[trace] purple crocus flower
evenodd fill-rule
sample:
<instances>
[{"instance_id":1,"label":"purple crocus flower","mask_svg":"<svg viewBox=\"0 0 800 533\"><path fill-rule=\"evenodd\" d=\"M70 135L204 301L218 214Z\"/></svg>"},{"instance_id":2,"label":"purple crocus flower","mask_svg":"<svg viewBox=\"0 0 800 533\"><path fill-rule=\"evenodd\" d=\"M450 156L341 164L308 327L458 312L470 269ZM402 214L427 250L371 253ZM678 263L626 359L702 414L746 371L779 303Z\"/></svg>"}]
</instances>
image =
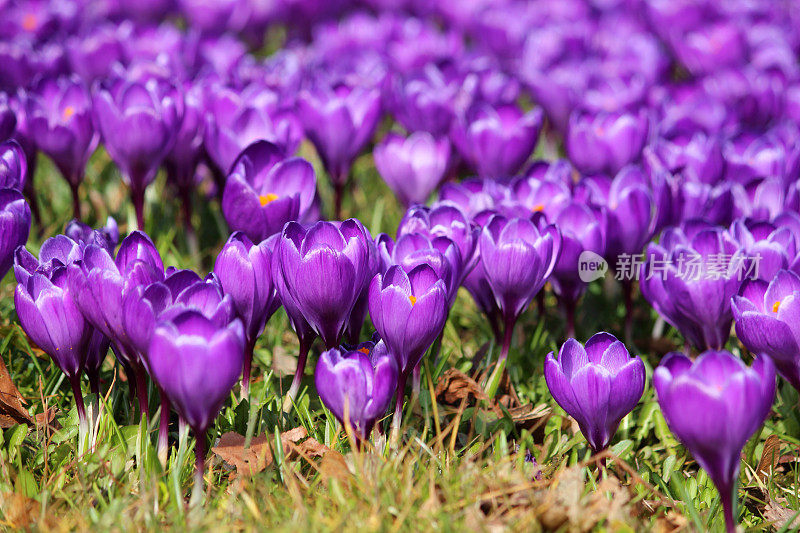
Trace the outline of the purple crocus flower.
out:
<instances>
[{"instance_id":1,"label":"purple crocus flower","mask_svg":"<svg viewBox=\"0 0 800 533\"><path fill-rule=\"evenodd\" d=\"M119 241L119 233L116 221L113 217L108 217L106 225L96 230L76 219L71 220L65 228L64 234L83 248L91 244L104 248L113 256L114 251ZM93 327L88 344L85 366L85 371L89 379L91 392L99 397L100 390L99 385L99 372L110 346L110 339L98 330ZM74 259L79 260L80 256Z\"/></svg>"},{"instance_id":2,"label":"purple crocus flower","mask_svg":"<svg viewBox=\"0 0 800 533\"><path fill-rule=\"evenodd\" d=\"M447 317L448 309L447 288L444 282L430 266L420 265L412 269L408 274L398 265L393 265L383 274L376 275L372 280L369 291L369 311L373 324L390 352L397 362L399 373L396 392L396 407L393 426L399 428L406 382L412 371L436 338L443 330Z\"/></svg>"},{"instance_id":3,"label":"purple crocus flower","mask_svg":"<svg viewBox=\"0 0 800 533\"><path fill-rule=\"evenodd\" d=\"M293 221L285 226L275 251L280 273L286 288L308 322L322 339L328 349L337 347L346 322L364 283L367 272L369 253L368 237L361 223L354 219L350 219L338 225L330 222L319 222L307 228Z\"/></svg>"},{"instance_id":4,"label":"purple crocus flower","mask_svg":"<svg viewBox=\"0 0 800 533\"><path fill-rule=\"evenodd\" d=\"M501 205L511 201L510 190L506 183L496 180L469 179L459 183L452 182L446 183L441 187L439 194L439 202L447 201L457 205L469 218L474 218L480 213L497 208Z\"/></svg>"},{"instance_id":5,"label":"purple crocus flower","mask_svg":"<svg viewBox=\"0 0 800 533\"><path fill-rule=\"evenodd\" d=\"M80 79L74 77L43 78L28 92L24 93L22 98L26 109L27 132L34 138L39 149L51 158L69 185L72 192L74 218L80 219L81 212L78 188L84 177L86 164L99 143L99 136L95 129L92 101L89 91Z\"/></svg>"},{"instance_id":6,"label":"purple crocus flower","mask_svg":"<svg viewBox=\"0 0 800 533\"><path fill-rule=\"evenodd\" d=\"M744 218L735 220L731 226L730 233L732 237L742 248L748 269L752 269L753 275L768 282L773 279L779 270L786 269L800 272L800 258L798 254L798 237L791 226L778 224L778 218L775 223ZM783 221L790 217L797 219L795 213L789 213L783 217ZM754 262L758 262L757 270Z\"/></svg>"},{"instance_id":7,"label":"purple crocus flower","mask_svg":"<svg viewBox=\"0 0 800 533\"><path fill-rule=\"evenodd\" d=\"M542 287L553 271L561 253L562 239L559 231L555 226L546 224L543 215L535 216L537 222L522 218L507 218L502 215L493 215L483 228L479 241L479 251L486 281L493 295L500 312L504 329L503 345L500 360L504 361L508 353L514 326L518 318Z\"/></svg>"},{"instance_id":8,"label":"purple crocus flower","mask_svg":"<svg viewBox=\"0 0 800 533\"><path fill-rule=\"evenodd\" d=\"M778 372L794 387L800 391L800 331L795 313L800 309L800 277L792 272L781 269L771 281L757 280L748 280L744 282L738 294L733 297L732 304L737 336L751 352L768 356L772 359Z\"/></svg>"},{"instance_id":9,"label":"purple crocus flower","mask_svg":"<svg viewBox=\"0 0 800 533\"><path fill-rule=\"evenodd\" d=\"M392 83L388 106L393 115L403 127L412 132L421 131L428 132L435 136L446 136L455 117L455 105L463 90L461 81L455 78L449 78L433 63L429 63L422 69L403 79L397 79Z\"/></svg>"},{"instance_id":10,"label":"purple crocus flower","mask_svg":"<svg viewBox=\"0 0 800 533\"><path fill-rule=\"evenodd\" d=\"M571 115L565 143L569 159L578 170L586 174L604 173L608 175L615 175L626 165L638 160L647 139L649 124L647 112L642 110L637 113L623 112L600 112L576 111Z\"/></svg>"},{"instance_id":11,"label":"purple crocus flower","mask_svg":"<svg viewBox=\"0 0 800 533\"><path fill-rule=\"evenodd\" d=\"M372 264L368 231L355 218L338 223L320 221L307 228L296 222L287 223L275 247L272 264L273 281L279 298L285 308L300 342L300 354L294 379L288 396L293 398L299 390L300 384L311 343L316 335L320 336L328 349L337 347L364 287L368 282Z\"/></svg>"},{"instance_id":12,"label":"purple crocus flower","mask_svg":"<svg viewBox=\"0 0 800 533\"><path fill-rule=\"evenodd\" d=\"M172 147L183 115L182 100L174 86L164 80L153 78L143 81L129 81L120 78L94 86L94 107L98 126L101 132L105 147L111 157L120 168L123 178L130 188L132 201L136 210L138 229L144 229L144 193L147 186L155 179L158 168Z\"/></svg>"},{"instance_id":13,"label":"purple crocus flower","mask_svg":"<svg viewBox=\"0 0 800 533\"><path fill-rule=\"evenodd\" d=\"M687 341L700 350L721 349L728 340L733 317L730 304L732 297L737 293L746 274L739 245L723 230L703 223L696 223L684 229L672 228L665 230L658 244L652 243L648 246L644 271L640 279L640 285L643 296L670 324L681 332Z\"/></svg>"},{"instance_id":14,"label":"purple crocus flower","mask_svg":"<svg viewBox=\"0 0 800 533\"><path fill-rule=\"evenodd\" d=\"M355 350L345 350L334 348L322 353L315 368L315 383L317 391L323 403L345 427L351 426L358 441L367 439L375 423L386 411L396 390L398 370L396 361L388 351L384 343L380 341L376 345L365 343Z\"/></svg>"},{"instance_id":15,"label":"purple crocus flower","mask_svg":"<svg viewBox=\"0 0 800 533\"><path fill-rule=\"evenodd\" d=\"M198 166L204 154L203 139L205 128L204 111L200 85L185 84L182 91L183 107L183 118L180 125L175 134L175 141L171 149L165 157L164 164L168 180L177 191L181 204L185 229L195 240L193 227L191 222L192 210L192 192L198 180L196 174Z\"/></svg>"},{"instance_id":16,"label":"purple crocus flower","mask_svg":"<svg viewBox=\"0 0 800 533\"><path fill-rule=\"evenodd\" d=\"M119 232L117 223L114 218L109 216L104 227L98 229L94 229L87 225L76 219L71 220L65 227L64 234L71 239L84 247L90 244L94 244L104 248L112 255L119 241Z\"/></svg>"},{"instance_id":17,"label":"purple crocus flower","mask_svg":"<svg viewBox=\"0 0 800 533\"><path fill-rule=\"evenodd\" d=\"M80 378L85 366L92 329L74 302L67 280L67 265L80 255L79 245L65 236L56 236L44 242L38 260L20 245L15 254L15 272L18 282L14 299L21 326L36 344L48 355L69 380L74 394L80 423L81 435L89 429L80 384Z\"/></svg>"},{"instance_id":18,"label":"purple crocus flower","mask_svg":"<svg viewBox=\"0 0 800 533\"><path fill-rule=\"evenodd\" d=\"M742 449L751 436L759 429L769 415L775 394L775 368L770 358L758 356L750 369L737 357L726 351L705 351L694 362L683 353L671 353L664 358L654 373L653 382L661 409L671 430L689 450L717 487L721 496L727 531L732 533L737 530L733 513L736 481L739 475Z\"/></svg>"},{"instance_id":19,"label":"purple crocus flower","mask_svg":"<svg viewBox=\"0 0 800 533\"><path fill-rule=\"evenodd\" d=\"M431 239L438 237L445 237L451 240L459 250L463 267L459 285L474 267L477 262L477 245L480 232L480 227L469 219L458 205L446 201L439 202L432 207L420 206L414 206L408 209L400 223L397 232L398 236L415 233L424 235Z\"/></svg>"},{"instance_id":20,"label":"purple crocus flower","mask_svg":"<svg viewBox=\"0 0 800 533\"><path fill-rule=\"evenodd\" d=\"M244 347L244 334L241 322L237 319L224 326L216 324L195 310L186 310L168 320L161 321L154 330L149 349L149 367L151 375L177 411L193 431L196 441L195 490L202 491L207 431L242 373Z\"/></svg>"},{"instance_id":21,"label":"purple crocus flower","mask_svg":"<svg viewBox=\"0 0 800 533\"><path fill-rule=\"evenodd\" d=\"M605 228L605 219L603 211L579 202L571 202L554 218L554 224L559 228L562 238L561 253L552 274L551 280L554 291L560 298L564 307L567 324L567 336L574 336L574 316L576 303L587 287L587 283L581 280L579 260L584 251L592 252L600 256L605 252L606 235Z\"/></svg>"},{"instance_id":22,"label":"purple crocus flower","mask_svg":"<svg viewBox=\"0 0 800 533\"><path fill-rule=\"evenodd\" d=\"M258 141L245 149L234 164L226 182L222 200L223 213L232 230L244 232L255 243L281 231L287 221L304 219L312 207L316 192L316 179L312 165L300 157L285 158L280 147L266 141Z\"/></svg>"},{"instance_id":23,"label":"purple crocus flower","mask_svg":"<svg viewBox=\"0 0 800 533\"><path fill-rule=\"evenodd\" d=\"M334 187L335 195L335 218L339 220L341 213L341 201L344 187L348 179L352 163L370 140L375 130L381 111L380 93L377 89L340 84L330 88L316 87L312 90L304 90L298 96L298 116L302 123L307 136L314 144Z\"/></svg>"},{"instance_id":24,"label":"purple crocus flower","mask_svg":"<svg viewBox=\"0 0 800 533\"><path fill-rule=\"evenodd\" d=\"M20 144L13 140L8 140L0 143L0 189L13 189L22 191L26 182L27 172L27 162L25 154Z\"/></svg>"},{"instance_id":25,"label":"purple crocus flower","mask_svg":"<svg viewBox=\"0 0 800 533\"><path fill-rule=\"evenodd\" d=\"M571 200L570 188L573 169L565 160L550 164L535 163L525 176L515 179L510 185L510 193L514 200L528 208L532 212L540 212L544 214L548 221L554 221L558 215Z\"/></svg>"},{"instance_id":26,"label":"purple crocus flower","mask_svg":"<svg viewBox=\"0 0 800 533\"><path fill-rule=\"evenodd\" d=\"M10 104L8 96L6 93L0 92L0 142L3 142L12 137L17 125L17 119L14 111Z\"/></svg>"},{"instance_id":27,"label":"purple crocus flower","mask_svg":"<svg viewBox=\"0 0 800 533\"><path fill-rule=\"evenodd\" d=\"M453 142L458 150L480 177L493 179L510 177L519 171L534 150L542 124L542 110L537 108L525 113L515 105L507 105L493 106L483 103L474 106L467 111L464 121L455 124L452 131Z\"/></svg>"},{"instance_id":28,"label":"purple crocus flower","mask_svg":"<svg viewBox=\"0 0 800 533\"><path fill-rule=\"evenodd\" d=\"M602 208L607 219L606 236L606 257L614 268L622 254L639 254L653 233L654 217L654 204L647 178L639 166L626 166L612 180L602 177L590 177L581 181L579 185L589 191L589 202ZM580 192L576 192L576 196L580 196Z\"/></svg>"},{"instance_id":29,"label":"purple crocus flower","mask_svg":"<svg viewBox=\"0 0 800 533\"><path fill-rule=\"evenodd\" d=\"M24 245L27 241L31 225L31 212L22 194L18 190L7 188L0 188L0 280L2 280L12 265L14 252L18 247Z\"/></svg>"},{"instance_id":30,"label":"purple crocus flower","mask_svg":"<svg viewBox=\"0 0 800 533\"><path fill-rule=\"evenodd\" d=\"M214 272L225 294L232 298L236 314L243 321L245 337L245 353L242 383L245 395L249 389L250 375L254 345L264 328L267 321L280 306L272 276L272 257L278 235L255 245L245 234L235 232L228 240L215 260Z\"/></svg>"},{"instance_id":31,"label":"purple crocus flower","mask_svg":"<svg viewBox=\"0 0 800 533\"><path fill-rule=\"evenodd\" d=\"M210 158L219 173L224 176L230 172L233 164L241 152L255 141L266 140L280 147L285 157L292 155L297 149L302 139L302 128L297 118L280 104L279 94L259 84L252 84L239 91L209 83L206 87L206 125L204 139L204 144Z\"/></svg>"},{"instance_id":32,"label":"purple crocus flower","mask_svg":"<svg viewBox=\"0 0 800 533\"><path fill-rule=\"evenodd\" d=\"M608 333L600 332L592 336L584 346L573 338L568 339L560 348L557 361L552 351L547 355L544 366L544 374L547 385L556 402L571 416L577 420L582 433L596 453L605 449L613 437L621 421L638 403L643 393L645 384L645 367L639 356L631 357L624 344Z\"/></svg>"},{"instance_id":33,"label":"purple crocus flower","mask_svg":"<svg viewBox=\"0 0 800 533\"><path fill-rule=\"evenodd\" d=\"M123 62L125 50L122 42L130 37L132 25L128 24L104 25L96 28L84 35L71 37L65 41L65 50L70 69L83 79L87 84L106 77L111 73L114 64Z\"/></svg>"},{"instance_id":34,"label":"purple crocus flower","mask_svg":"<svg viewBox=\"0 0 800 533\"><path fill-rule=\"evenodd\" d=\"M391 132L375 148L373 154L378 172L403 205L407 207L414 204L424 204L430 195L444 179L450 156L450 145L446 138L437 139L427 132L416 132L406 138Z\"/></svg>"},{"instance_id":35,"label":"purple crocus flower","mask_svg":"<svg viewBox=\"0 0 800 533\"><path fill-rule=\"evenodd\" d=\"M124 325L123 302L125 293L164 279L163 263L157 250L148 235L135 230L124 239L115 259L105 246L92 243L85 247L80 260L68 266L70 289L74 299L87 321L112 340L115 353L134 380L141 413L147 413L147 395L143 362L128 336Z\"/></svg>"},{"instance_id":36,"label":"purple crocus flower","mask_svg":"<svg viewBox=\"0 0 800 533\"><path fill-rule=\"evenodd\" d=\"M717 183L723 175L726 161L723 157L721 139L716 135L708 135L702 132L696 131L689 135L675 135L668 138L659 138L648 147L652 152L671 173L680 173L689 179L713 185Z\"/></svg>"}]
</instances>

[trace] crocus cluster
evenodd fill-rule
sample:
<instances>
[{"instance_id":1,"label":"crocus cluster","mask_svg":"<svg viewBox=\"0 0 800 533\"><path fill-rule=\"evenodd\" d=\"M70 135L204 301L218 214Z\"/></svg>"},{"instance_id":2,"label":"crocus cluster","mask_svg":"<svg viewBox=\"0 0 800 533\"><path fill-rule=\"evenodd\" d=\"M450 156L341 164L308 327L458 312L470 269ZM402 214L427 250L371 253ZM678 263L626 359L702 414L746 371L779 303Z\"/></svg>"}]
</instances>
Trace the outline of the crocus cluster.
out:
<instances>
[{"instance_id":1,"label":"crocus cluster","mask_svg":"<svg viewBox=\"0 0 800 533\"><path fill-rule=\"evenodd\" d=\"M800 389L800 335L793 312L800 285L800 35L792 2L693 2L600 0L461 2L291 0L82 2L8 0L0 30L0 279L15 265L17 314L24 329L66 375L81 406L79 375L87 372L94 392L109 343L145 413L149 413L148 378L160 393L163 452L172 408L196 432L201 459L207 430L239 377L247 396L259 337L281 305L298 339L298 366L286 399L299 395L310 355L320 354L314 381L324 405L363 442L395 396L395 426L400 422L408 377L417 392L424 357L436 358L446 322L463 286L484 315L499 350L498 371L521 354L514 329L535 301L536 319L547 324L547 302L558 300L565 320L551 331L565 345L545 362L545 376L556 400L577 421L595 452L606 448L621 418L634 407L644 388L643 363L610 334L598 333L581 347L583 317L595 312L578 305L592 282L592 295L624 309L598 318L633 347L635 323L651 318L638 295L658 313L657 333L666 322L701 356L693 366L674 355L656 373L659 398L668 396L667 375L728 387L774 368L792 385ZM146 216L157 201L159 215L181 212L188 251L199 262L206 232L195 234L193 224L219 210L231 233L208 276L166 266L155 244L166 234L159 219ZM71 189L74 222L42 245L37 257L25 250L32 220L58 210L33 182L42 154L51 161ZM137 224L120 243L116 222L95 231L79 220L91 221L106 168L128 188ZM696 440L673 413L666 419L727 495L735 468L716 469L692 443ZM386 227L383 207L371 197L380 178L394 194L404 213L398 228ZM736 336L757 358L752 371L725 355L735 325ZM281 50L263 57L267 33L287 38ZM147 194L163 170L171 195ZM363 345L367 315L380 338ZM607 269L619 283L596 281ZM764 420L754 414L742 436ZM212 359L218 375L202 378ZM726 421L733 411L718 408L715 415Z\"/></svg>"}]
</instances>

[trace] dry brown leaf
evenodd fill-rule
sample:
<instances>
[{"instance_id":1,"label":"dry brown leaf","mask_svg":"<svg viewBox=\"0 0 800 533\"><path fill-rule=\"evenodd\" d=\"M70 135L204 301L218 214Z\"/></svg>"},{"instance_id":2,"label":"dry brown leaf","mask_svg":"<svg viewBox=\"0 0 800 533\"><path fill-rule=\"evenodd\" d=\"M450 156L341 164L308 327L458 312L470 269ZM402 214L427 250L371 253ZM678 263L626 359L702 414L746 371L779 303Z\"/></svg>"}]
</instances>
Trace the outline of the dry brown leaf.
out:
<instances>
[{"instance_id":1,"label":"dry brown leaf","mask_svg":"<svg viewBox=\"0 0 800 533\"><path fill-rule=\"evenodd\" d=\"M789 522L791 519L792 523L788 527L795 528L800 528L800 515L796 516L797 510L790 509L782 505L774 500L770 499L764 510L764 517L767 521L771 522L776 529L783 529Z\"/></svg>"},{"instance_id":2,"label":"dry brown leaf","mask_svg":"<svg viewBox=\"0 0 800 533\"><path fill-rule=\"evenodd\" d=\"M34 420L23 406L24 400L14 384L2 358L0 358L0 428L8 428L18 424L23 424L34 425Z\"/></svg>"},{"instance_id":3,"label":"dry brown leaf","mask_svg":"<svg viewBox=\"0 0 800 533\"><path fill-rule=\"evenodd\" d=\"M248 448L244 448L245 437L233 432L228 432L221 436L216 446L212 447L211 451L237 470L238 475L252 475L266 468L267 464L273 460L270 452L267 437L263 435L252 438Z\"/></svg>"},{"instance_id":4,"label":"dry brown leaf","mask_svg":"<svg viewBox=\"0 0 800 533\"><path fill-rule=\"evenodd\" d=\"M655 529L656 533L675 533L687 530L689 523L687 518L677 512L670 510L663 516L656 518L656 525Z\"/></svg>"},{"instance_id":5,"label":"dry brown leaf","mask_svg":"<svg viewBox=\"0 0 800 533\"><path fill-rule=\"evenodd\" d=\"M471 396L477 400L489 400L487 395L476 381L462 372L454 368L450 368L440 377L436 385L435 394L437 398L441 403L449 405L460 405L463 400Z\"/></svg>"},{"instance_id":6,"label":"dry brown leaf","mask_svg":"<svg viewBox=\"0 0 800 533\"><path fill-rule=\"evenodd\" d=\"M39 514L39 504L34 500L18 493L5 493L0 496L0 508L2 508L4 518L10 527L16 529L25 529L32 525L37 519Z\"/></svg>"},{"instance_id":7,"label":"dry brown leaf","mask_svg":"<svg viewBox=\"0 0 800 533\"><path fill-rule=\"evenodd\" d=\"M222 435L216 446L212 447L211 451L228 464L235 468L238 475L250 476L263 470L274 461L270 447L270 439L265 435L253 437L248 448L244 448L245 437L234 432L229 432ZM307 436L307 430L301 426L284 432L280 435L282 446L286 449Z\"/></svg>"},{"instance_id":8,"label":"dry brown leaf","mask_svg":"<svg viewBox=\"0 0 800 533\"><path fill-rule=\"evenodd\" d=\"M330 450L323 455L319 466L320 474L326 479L335 479L341 482L347 482L352 478L352 474L348 467L344 456L340 453L333 450Z\"/></svg>"},{"instance_id":9,"label":"dry brown leaf","mask_svg":"<svg viewBox=\"0 0 800 533\"><path fill-rule=\"evenodd\" d=\"M61 424L54 418L58 415L58 410L54 408L48 408L45 412L36 414L34 418L37 428L43 429L49 426L52 430L57 430L61 428Z\"/></svg>"},{"instance_id":10,"label":"dry brown leaf","mask_svg":"<svg viewBox=\"0 0 800 533\"><path fill-rule=\"evenodd\" d=\"M765 484L770 474L777 465L780 458L780 452L781 442L780 438L773 434L768 437L765 443L761 458L757 467L756 472L761 482Z\"/></svg>"},{"instance_id":11,"label":"dry brown leaf","mask_svg":"<svg viewBox=\"0 0 800 533\"><path fill-rule=\"evenodd\" d=\"M306 458L323 457L332 450L313 438L309 438L301 442L289 442L287 448L298 456ZM295 458L296 456L287 453L287 458L290 460Z\"/></svg>"}]
</instances>

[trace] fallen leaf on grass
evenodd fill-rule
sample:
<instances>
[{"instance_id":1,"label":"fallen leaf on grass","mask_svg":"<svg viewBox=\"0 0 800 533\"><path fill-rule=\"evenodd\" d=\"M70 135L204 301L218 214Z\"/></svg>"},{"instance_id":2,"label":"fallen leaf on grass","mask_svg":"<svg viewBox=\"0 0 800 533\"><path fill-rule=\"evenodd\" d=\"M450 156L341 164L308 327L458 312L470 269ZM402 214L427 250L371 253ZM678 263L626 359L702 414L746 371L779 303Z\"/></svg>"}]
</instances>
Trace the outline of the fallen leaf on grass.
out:
<instances>
[{"instance_id":1,"label":"fallen leaf on grass","mask_svg":"<svg viewBox=\"0 0 800 533\"><path fill-rule=\"evenodd\" d=\"M777 529L800 528L800 515L796 516L797 512L786 507L774 500L770 499L764 510L764 518L771 523Z\"/></svg>"},{"instance_id":2,"label":"fallen leaf on grass","mask_svg":"<svg viewBox=\"0 0 800 533\"><path fill-rule=\"evenodd\" d=\"M770 474L776 467L780 458L780 452L781 442L780 438L773 434L768 437L765 443L761 458L756 469L756 472L761 482L765 484Z\"/></svg>"},{"instance_id":3,"label":"fallen leaf on grass","mask_svg":"<svg viewBox=\"0 0 800 533\"><path fill-rule=\"evenodd\" d=\"M270 438L265 435L257 436L252 438L249 447L245 448L245 437L234 432L228 432L221 436L216 446L212 447L211 451L225 462L236 469L236 474L243 476L251 476L263 470L274 461L270 447ZM307 430L301 426L281 433L282 446L286 449L307 436ZM230 474L235 477L234 473Z\"/></svg>"},{"instance_id":4,"label":"fallen leaf on grass","mask_svg":"<svg viewBox=\"0 0 800 533\"><path fill-rule=\"evenodd\" d=\"M656 518L655 532L660 533L674 533L687 530L689 523L687 518L676 512L670 510L663 516Z\"/></svg>"},{"instance_id":5,"label":"fallen leaf on grass","mask_svg":"<svg viewBox=\"0 0 800 533\"><path fill-rule=\"evenodd\" d=\"M455 368L450 368L439 378L434 392L437 400L444 405L460 407L463 401L480 401L487 402L489 408L499 417L506 416L506 411L514 423L521 429L532 431L543 426L549 417L552 410L544 404L533 406L532 404L520 405L517 399L510 395L503 395L495 399L489 398L476 380Z\"/></svg>"},{"instance_id":6,"label":"fallen leaf on grass","mask_svg":"<svg viewBox=\"0 0 800 533\"><path fill-rule=\"evenodd\" d=\"M464 399L468 399L471 395L475 400L489 400L489 398L478 383L473 379L462 372L454 368L449 368L438 380L435 390L435 395L440 402L449 405L459 405Z\"/></svg>"},{"instance_id":7,"label":"fallen leaf on grass","mask_svg":"<svg viewBox=\"0 0 800 533\"><path fill-rule=\"evenodd\" d=\"M7 526L16 529L25 529L32 525L37 519L39 514L39 504L34 500L18 493L5 493L0 496L0 508L5 519Z\"/></svg>"},{"instance_id":8,"label":"fallen leaf on grass","mask_svg":"<svg viewBox=\"0 0 800 533\"><path fill-rule=\"evenodd\" d=\"M48 408L45 412L36 414L34 418L37 428L43 429L49 426L51 429L56 430L60 429L62 426L55 418L58 413L58 410L54 408Z\"/></svg>"},{"instance_id":9,"label":"fallen leaf on grass","mask_svg":"<svg viewBox=\"0 0 800 533\"><path fill-rule=\"evenodd\" d=\"M34 420L23 406L24 399L14 384L8 371L1 357L0 359L0 428L8 428L18 424L23 424L34 425Z\"/></svg>"},{"instance_id":10,"label":"fallen leaf on grass","mask_svg":"<svg viewBox=\"0 0 800 533\"><path fill-rule=\"evenodd\" d=\"M329 452L332 451L328 447L320 443L315 438L309 438L301 442L294 441L284 445L290 452L286 454L287 460L292 460L299 456L308 459L308 458L323 457Z\"/></svg>"},{"instance_id":11,"label":"fallen leaf on grass","mask_svg":"<svg viewBox=\"0 0 800 533\"><path fill-rule=\"evenodd\" d=\"M342 454L333 450L330 450L324 454L320 463L319 468L321 476L326 479L335 479L341 482L347 482L351 479L352 475Z\"/></svg>"}]
</instances>

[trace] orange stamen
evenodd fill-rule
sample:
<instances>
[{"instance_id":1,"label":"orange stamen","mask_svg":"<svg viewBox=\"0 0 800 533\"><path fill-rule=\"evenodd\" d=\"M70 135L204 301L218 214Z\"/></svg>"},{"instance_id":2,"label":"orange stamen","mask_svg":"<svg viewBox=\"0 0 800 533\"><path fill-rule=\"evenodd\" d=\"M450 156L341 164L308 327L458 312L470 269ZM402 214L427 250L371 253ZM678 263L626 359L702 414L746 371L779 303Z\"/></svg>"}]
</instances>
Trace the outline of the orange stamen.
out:
<instances>
[{"instance_id":1,"label":"orange stamen","mask_svg":"<svg viewBox=\"0 0 800 533\"><path fill-rule=\"evenodd\" d=\"M259 196L260 206L264 206L268 204L277 199L278 199L278 195L271 193L267 193L269 194Z\"/></svg>"}]
</instances>

